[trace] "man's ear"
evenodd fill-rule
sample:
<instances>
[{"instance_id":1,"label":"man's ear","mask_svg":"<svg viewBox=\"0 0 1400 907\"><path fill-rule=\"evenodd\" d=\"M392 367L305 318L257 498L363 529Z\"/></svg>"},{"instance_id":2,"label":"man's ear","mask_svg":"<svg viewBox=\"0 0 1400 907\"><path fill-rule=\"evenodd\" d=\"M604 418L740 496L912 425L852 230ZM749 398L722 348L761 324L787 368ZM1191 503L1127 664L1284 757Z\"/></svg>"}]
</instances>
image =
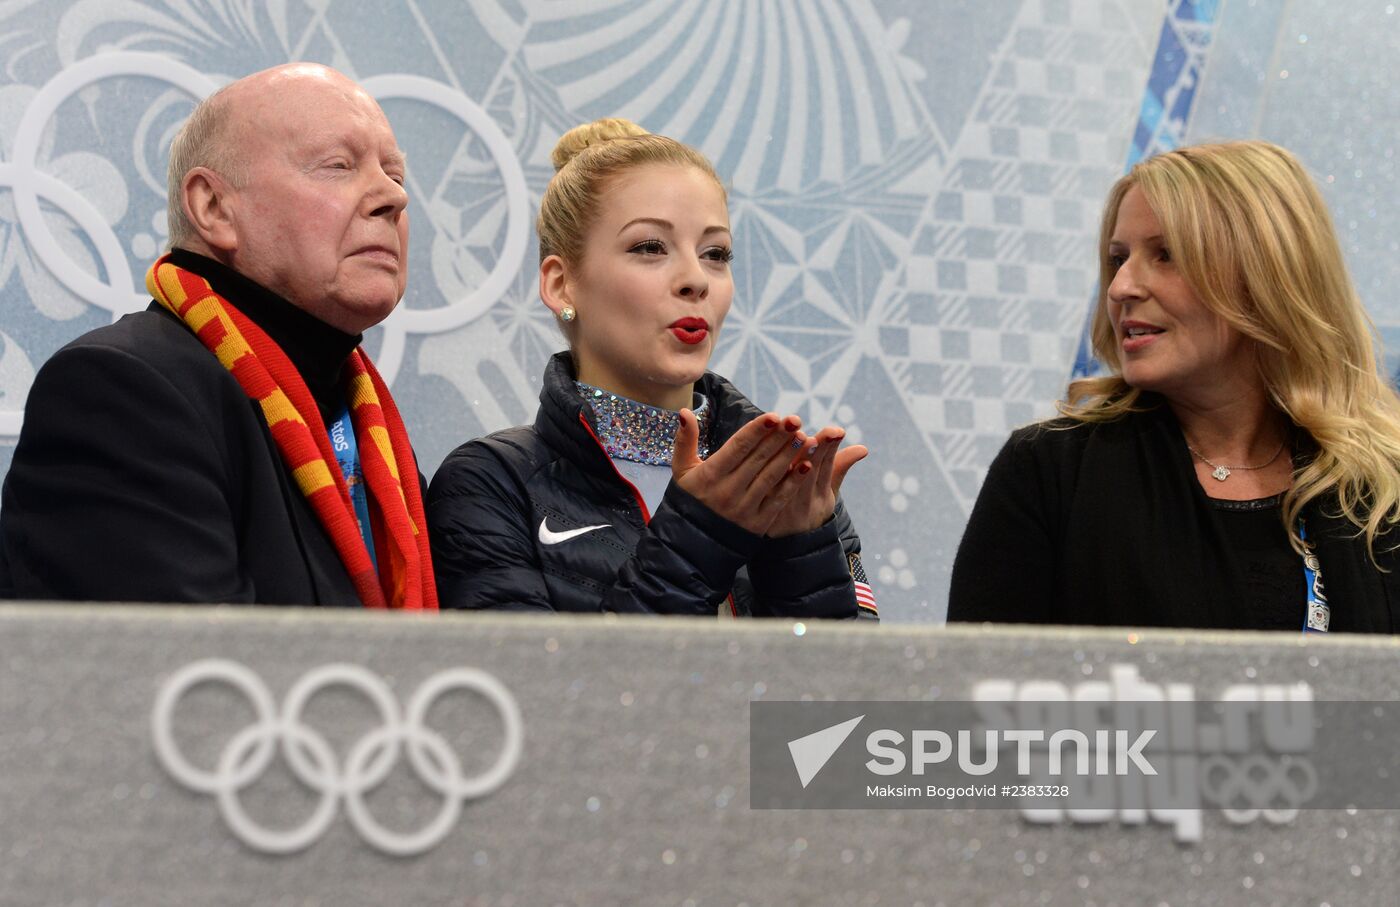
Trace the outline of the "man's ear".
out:
<instances>
[{"instance_id":1,"label":"man's ear","mask_svg":"<svg viewBox=\"0 0 1400 907\"><path fill-rule=\"evenodd\" d=\"M540 269L539 290L542 301L557 317L565 307L573 305L570 266L558 255L550 255L541 262Z\"/></svg>"},{"instance_id":2,"label":"man's ear","mask_svg":"<svg viewBox=\"0 0 1400 907\"><path fill-rule=\"evenodd\" d=\"M186 218L211 251L230 253L236 251L239 244L233 209L234 189L222 175L206 167L194 167L186 174L182 183L182 201Z\"/></svg>"}]
</instances>

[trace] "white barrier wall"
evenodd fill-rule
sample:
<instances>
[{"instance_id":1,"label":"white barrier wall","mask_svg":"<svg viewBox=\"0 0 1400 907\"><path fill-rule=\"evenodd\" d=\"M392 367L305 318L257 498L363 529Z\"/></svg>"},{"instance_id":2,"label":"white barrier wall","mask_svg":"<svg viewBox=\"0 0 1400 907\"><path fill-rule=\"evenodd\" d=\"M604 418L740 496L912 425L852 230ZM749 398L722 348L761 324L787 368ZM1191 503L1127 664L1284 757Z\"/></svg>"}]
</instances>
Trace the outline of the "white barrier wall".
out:
<instances>
[{"instance_id":1,"label":"white barrier wall","mask_svg":"<svg viewBox=\"0 0 1400 907\"><path fill-rule=\"evenodd\" d=\"M1321 808L1286 767L1305 760L1324 776L1362 742L1327 738L1281 759L1235 761L1192 809L1133 808L1113 784L1096 808L948 807L912 800L859 809L766 809L754 757L766 727L751 725L765 707L832 708L848 718L869 708L967 703L992 686L999 700L1045 700L1054 688L1087 699L1242 700L1303 691L1321 715L1329 701L1369 700L1394 745L1395 643L1388 639L1160 631L822 626L767 622L451 615L430 618L267 609L0 606L0 900L7 905L472 905L777 905L1394 904L1396 810L1394 781L1361 792L1358 809ZM866 755L866 733L882 726L873 714L832 758L813 788ZM785 780L797 776L799 760L780 745L769 752Z\"/></svg>"}]
</instances>

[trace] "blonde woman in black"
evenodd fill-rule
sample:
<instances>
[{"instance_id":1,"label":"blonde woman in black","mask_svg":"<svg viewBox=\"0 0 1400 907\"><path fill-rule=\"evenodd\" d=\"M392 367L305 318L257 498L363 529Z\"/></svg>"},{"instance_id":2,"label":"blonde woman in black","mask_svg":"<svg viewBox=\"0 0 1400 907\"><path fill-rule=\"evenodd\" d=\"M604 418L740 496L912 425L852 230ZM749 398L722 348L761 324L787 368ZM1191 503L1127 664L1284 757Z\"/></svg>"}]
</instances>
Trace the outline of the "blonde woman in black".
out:
<instances>
[{"instance_id":1,"label":"blonde woman in black","mask_svg":"<svg viewBox=\"0 0 1400 907\"><path fill-rule=\"evenodd\" d=\"M763 412L707 366L734 293L726 192L708 161L692 148L619 120L602 120L570 131L554 151L556 173L542 200L539 218L541 299L557 317L571 348L548 363L536 422L464 444L446 459L430 486L428 512L441 607L523 610L849 618L875 615L874 599L860 565L858 538L837 494L846 471L866 453L860 445L840 450L843 430L829 426L809 437L796 417Z\"/></svg>"},{"instance_id":2,"label":"blonde woman in black","mask_svg":"<svg viewBox=\"0 0 1400 907\"><path fill-rule=\"evenodd\" d=\"M1400 626L1400 574L1394 527L1400 511L1400 400L1378 369L1375 334L1352 286L1328 212L1312 179L1291 153L1263 141L1185 147L1141 162L1113 188L1105 208L1100 241L1100 298L1092 329L1095 352L1109 374L1071 383L1060 419L1016 431L992 464L958 552L951 585L949 619L970 620L1390 633Z\"/></svg>"}]
</instances>

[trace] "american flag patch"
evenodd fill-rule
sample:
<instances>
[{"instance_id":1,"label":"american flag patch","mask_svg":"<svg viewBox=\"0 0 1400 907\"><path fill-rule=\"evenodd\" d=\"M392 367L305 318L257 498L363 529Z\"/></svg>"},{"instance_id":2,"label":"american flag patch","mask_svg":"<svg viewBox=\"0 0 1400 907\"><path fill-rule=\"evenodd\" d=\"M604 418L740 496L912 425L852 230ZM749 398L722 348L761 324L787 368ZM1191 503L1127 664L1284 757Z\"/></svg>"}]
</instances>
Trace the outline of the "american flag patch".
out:
<instances>
[{"instance_id":1,"label":"american flag patch","mask_svg":"<svg viewBox=\"0 0 1400 907\"><path fill-rule=\"evenodd\" d=\"M847 557L854 585L858 607L878 615L878 609L875 597L862 564L859 554L851 554Z\"/></svg>"}]
</instances>

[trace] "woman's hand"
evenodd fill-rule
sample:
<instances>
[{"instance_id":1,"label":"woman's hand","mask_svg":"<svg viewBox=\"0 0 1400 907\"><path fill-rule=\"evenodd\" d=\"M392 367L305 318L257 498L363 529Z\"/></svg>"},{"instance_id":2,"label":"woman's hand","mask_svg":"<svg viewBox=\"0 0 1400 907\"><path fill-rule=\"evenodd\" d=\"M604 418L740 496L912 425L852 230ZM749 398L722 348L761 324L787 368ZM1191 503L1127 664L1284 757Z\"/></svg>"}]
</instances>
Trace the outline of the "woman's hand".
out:
<instances>
[{"instance_id":1,"label":"woman's hand","mask_svg":"<svg viewBox=\"0 0 1400 907\"><path fill-rule=\"evenodd\" d=\"M801 475L796 475L797 487L783 510L768 528L767 533L771 538L798 534L819 528L832 516L841 484L850 468L869 453L864 445L854 445L845 449L838 449L845 435L844 429L833 426L824 427L815 437L816 449L810 460L812 469Z\"/></svg>"},{"instance_id":2,"label":"woman's hand","mask_svg":"<svg viewBox=\"0 0 1400 907\"><path fill-rule=\"evenodd\" d=\"M785 510L803 482L817 467L804 458L812 445L800 430L801 420L795 416L780 417L777 413L767 413L751 421L737 432L718 450L702 461L698 454L698 421L690 409L682 409L672 459L673 479L677 485L717 514L755 534L767 534L774 520Z\"/></svg>"}]
</instances>

